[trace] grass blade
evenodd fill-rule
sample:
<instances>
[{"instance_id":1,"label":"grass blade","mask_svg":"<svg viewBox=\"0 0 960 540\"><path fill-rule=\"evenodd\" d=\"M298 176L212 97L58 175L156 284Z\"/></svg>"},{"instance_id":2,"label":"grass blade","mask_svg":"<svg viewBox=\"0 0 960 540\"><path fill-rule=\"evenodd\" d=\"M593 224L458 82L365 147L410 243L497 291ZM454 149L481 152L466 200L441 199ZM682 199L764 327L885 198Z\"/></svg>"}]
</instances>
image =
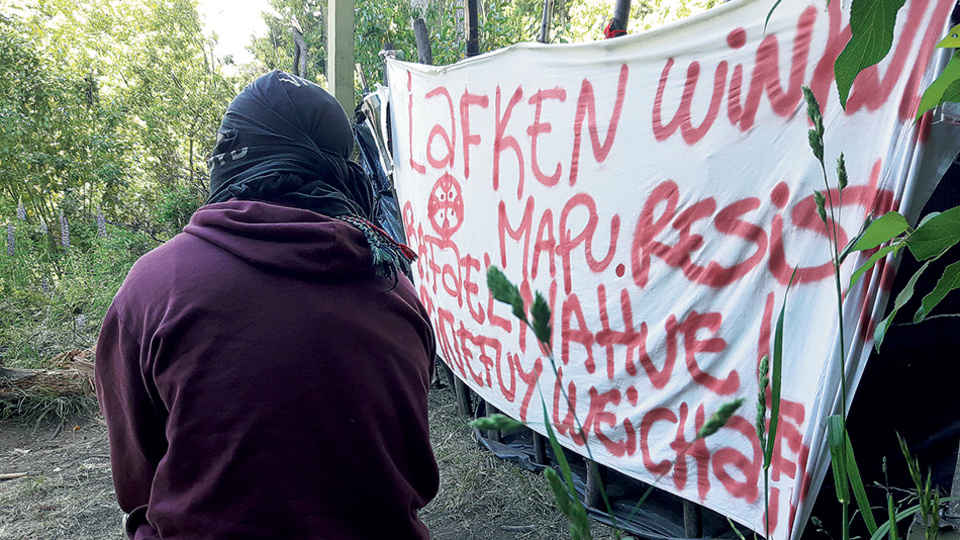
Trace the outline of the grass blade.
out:
<instances>
[{"instance_id":1,"label":"grass blade","mask_svg":"<svg viewBox=\"0 0 960 540\"><path fill-rule=\"evenodd\" d=\"M776 434L778 427L782 377L783 335L785 312L789 291L796 274L795 268L784 294L784 298L775 328L773 354L771 370L771 418L767 438L768 443L765 449L763 467L768 468L771 462Z\"/></svg>"},{"instance_id":2,"label":"grass blade","mask_svg":"<svg viewBox=\"0 0 960 540\"><path fill-rule=\"evenodd\" d=\"M868 529L871 534L875 533L877 529L877 525L871 509L859 471L849 437L846 437L846 461L847 475L854 495L862 516Z\"/></svg>"},{"instance_id":3,"label":"grass blade","mask_svg":"<svg viewBox=\"0 0 960 540\"><path fill-rule=\"evenodd\" d=\"M827 418L828 443L832 460L831 467L834 478L838 501L842 503L848 500L849 494L847 479L846 450L846 434L843 428L843 419L841 415L833 415Z\"/></svg>"},{"instance_id":4,"label":"grass blade","mask_svg":"<svg viewBox=\"0 0 960 540\"><path fill-rule=\"evenodd\" d=\"M891 530L891 523L894 524L914 515L921 511L921 507L919 504L910 507L896 514L895 518L880 525L875 533L870 538L870 540L882 540L885 535ZM949 497L940 499L941 503L949 502L957 500L960 500L960 497Z\"/></svg>"}]
</instances>

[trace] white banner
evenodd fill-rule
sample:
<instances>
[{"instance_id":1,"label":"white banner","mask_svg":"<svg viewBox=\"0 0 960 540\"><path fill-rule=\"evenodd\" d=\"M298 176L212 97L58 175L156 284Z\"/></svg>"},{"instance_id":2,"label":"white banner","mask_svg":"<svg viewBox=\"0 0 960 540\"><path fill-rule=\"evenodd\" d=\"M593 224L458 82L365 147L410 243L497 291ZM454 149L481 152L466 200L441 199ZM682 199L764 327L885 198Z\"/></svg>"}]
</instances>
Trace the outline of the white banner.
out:
<instances>
[{"instance_id":1,"label":"white banner","mask_svg":"<svg viewBox=\"0 0 960 540\"><path fill-rule=\"evenodd\" d=\"M891 55L856 81L845 113L837 101L832 64L851 34L840 2L783 2L763 29L770 2L741 0L663 29L591 44L547 46L524 44L441 68L391 61L389 71L397 186L409 245L421 255L414 271L421 297L431 314L442 358L473 390L501 410L544 433L541 399L565 446L585 455L588 444L597 461L648 483L665 474L658 486L715 510L761 533L764 529L762 458L754 426L758 362L772 347L772 330L794 267L797 275L787 302L782 404L771 469L770 529L778 540L798 533L827 468L824 419L836 411L840 389L837 299L827 238L812 192L825 189L821 168L807 145L808 122L800 86L811 86L824 112L826 157L841 246L859 230L866 216L897 208L913 215L956 151L956 133L926 117L915 125L912 112L935 70L935 51L954 1L910 0L901 12ZM871 349L872 332L892 281L893 267L882 264L846 293L844 304L848 386L851 394ZM557 377L531 334L488 294L484 274L493 264L520 286L528 306L534 291L543 291L552 309ZM696 431L721 403L743 396L748 403L716 436L693 442ZM843 151L851 183L839 198L833 164ZM852 256L842 269L845 280L865 258ZM574 415L583 423L586 441L574 429ZM567 389L575 410L561 396Z\"/></svg>"}]
</instances>

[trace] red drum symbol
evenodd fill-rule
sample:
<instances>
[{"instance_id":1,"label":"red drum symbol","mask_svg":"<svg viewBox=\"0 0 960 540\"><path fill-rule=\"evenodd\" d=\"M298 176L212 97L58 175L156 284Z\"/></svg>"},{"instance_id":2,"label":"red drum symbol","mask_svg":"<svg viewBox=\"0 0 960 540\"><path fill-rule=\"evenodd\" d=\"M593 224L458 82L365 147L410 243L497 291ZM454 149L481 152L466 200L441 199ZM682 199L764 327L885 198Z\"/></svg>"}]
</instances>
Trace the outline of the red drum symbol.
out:
<instances>
[{"instance_id":1,"label":"red drum symbol","mask_svg":"<svg viewBox=\"0 0 960 540\"><path fill-rule=\"evenodd\" d=\"M429 197L427 210L430 221L435 231L445 240L449 240L462 224L464 216L464 206L460 186L456 179L446 172L436 183Z\"/></svg>"}]
</instances>

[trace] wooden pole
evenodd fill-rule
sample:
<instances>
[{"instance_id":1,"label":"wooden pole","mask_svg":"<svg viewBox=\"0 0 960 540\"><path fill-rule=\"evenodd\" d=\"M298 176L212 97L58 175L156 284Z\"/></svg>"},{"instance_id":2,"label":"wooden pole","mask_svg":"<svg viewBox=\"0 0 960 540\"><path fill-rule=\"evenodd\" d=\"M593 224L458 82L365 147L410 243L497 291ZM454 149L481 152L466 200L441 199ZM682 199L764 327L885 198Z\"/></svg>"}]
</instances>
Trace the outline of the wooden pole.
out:
<instances>
[{"instance_id":1,"label":"wooden pole","mask_svg":"<svg viewBox=\"0 0 960 540\"><path fill-rule=\"evenodd\" d=\"M687 500L683 500L683 517L685 534L686 538L702 538L703 534L702 519L702 506Z\"/></svg>"},{"instance_id":2,"label":"wooden pole","mask_svg":"<svg viewBox=\"0 0 960 540\"><path fill-rule=\"evenodd\" d=\"M533 432L534 455L534 462L540 465L547 465L549 464L546 451L547 439L542 435L536 432Z\"/></svg>"},{"instance_id":3,"label":"wooden pole","mask_svg":"<svg viewBox=\"0 0 960 540\"><path fill-rule=\"evenodd\" d=\"M327 78L330 92L339 102L349 117L352 117L355 106L354 73L354 18L355 0L331 0L328 9L328 33Z\"/></svg>"},{"instance_id":4,"label":"wooden pole","mask_svg":"<svg viewBox=\"0 0 960 540\"><path fill-rule=\"evenodd\" d=\"M548 43L550 38L549 33L550 33L550 29L552 10L552 0L543 0L543 9L541 27L540 35L538 41L541 43Z\"/></svg>"},{"instance_id":5,"label":"wooden pole","mask_svg":"<svg viewBox=\"0 0 960 540\"><path fill-rule=\"evenodd\" d=\"M601 489L602 485L606 483L606 469L595 462L590 460L586 460L587 468L587 479L584 500L585 505L592 508L600 508L602 501Z\"/></svg>"},{"instance_id":6,"label":"wooden pole","mask_svg":"<svg viewBox=\"0 0 960 540\"><path fill-rule=\"evenodd\" d=\"M472 416L472 407L470 393L469 389L461 379L455 376L454 389L457 400L458 408L459 413L464 416Z\"/></svg>"},{"instance_id":7,"label":"wooden pole","mask_svg":"<svg viewBox=\"0 0 960 540\"><path fill-rule=\"evenodd\" d=\"M432 49L429 36L429 30L423 18L417 18L412 21L413 29L418 52L418 61L423 64L429 65L433 65Z\"/></svg>"},{"instance_id":8,"label":"wooden pole","mask_svg":"<svg viewBox=\"0 0 960 540\"><path fill-rule=\"evenodd\" d=\"M467 23L468 37L466 45L466 56L471 57L479 54L479 40L478 17L478 0L466 0L467 16Z\"/></svg>"},{"instance_id":9,"label":"wooden pole","mask_svg":"<svg viewBox=\"0 0 960 540\"><path fill-rule=\"evenodd\" d=\"M490 439L499 443L502 442L501 432L497 429L486 430L486 437ZM488 402L484 401L485 416L489 417L500 412L492 405Z\"/></svg>"}]
</instances>

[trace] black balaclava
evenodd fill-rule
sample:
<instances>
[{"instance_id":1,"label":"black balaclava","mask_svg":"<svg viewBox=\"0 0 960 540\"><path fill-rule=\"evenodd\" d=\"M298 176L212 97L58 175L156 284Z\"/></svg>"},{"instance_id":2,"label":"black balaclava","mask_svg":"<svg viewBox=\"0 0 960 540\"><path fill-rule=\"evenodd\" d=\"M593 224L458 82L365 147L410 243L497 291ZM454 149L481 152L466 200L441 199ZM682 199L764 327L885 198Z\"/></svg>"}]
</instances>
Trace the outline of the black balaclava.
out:
<instances>
[{"instance_id":1,"label":"black balaclava","mask_svg":"<svg viewBox=\"0 0 960 540\"><path fill-rule=\"evenodd\" d=\"M355 143L349 119L336 99L316 84L281 71L272 71L247 86L230 104L220 126L217 143L209 161L211 194L207 204L235 199L271 202L309 210L350 223L362 232L370 245L374 266L381 275L397 278L397 269L407 274L416 255L407 247L394 241L374 223L374 197L372 187L360 165L348 159Z\"/></svg>"},{"instance_id":2,"label":"black balaclava","mask_svg":"<svg viewBox=\"0 0 960 540\"><path fill-rule=\"evenodd\" d=\"M210 197L207 204L234 199L267 201L302 208L332 217L357 216L368 220L373 218L373 191L360 166L349 160L354 143L350 122L337 100L316 84L281 71L272 71L250 84L232 101L225 114L218 132L218 140L208 164L210 169Z\"/></svg>"}]
</instances>

